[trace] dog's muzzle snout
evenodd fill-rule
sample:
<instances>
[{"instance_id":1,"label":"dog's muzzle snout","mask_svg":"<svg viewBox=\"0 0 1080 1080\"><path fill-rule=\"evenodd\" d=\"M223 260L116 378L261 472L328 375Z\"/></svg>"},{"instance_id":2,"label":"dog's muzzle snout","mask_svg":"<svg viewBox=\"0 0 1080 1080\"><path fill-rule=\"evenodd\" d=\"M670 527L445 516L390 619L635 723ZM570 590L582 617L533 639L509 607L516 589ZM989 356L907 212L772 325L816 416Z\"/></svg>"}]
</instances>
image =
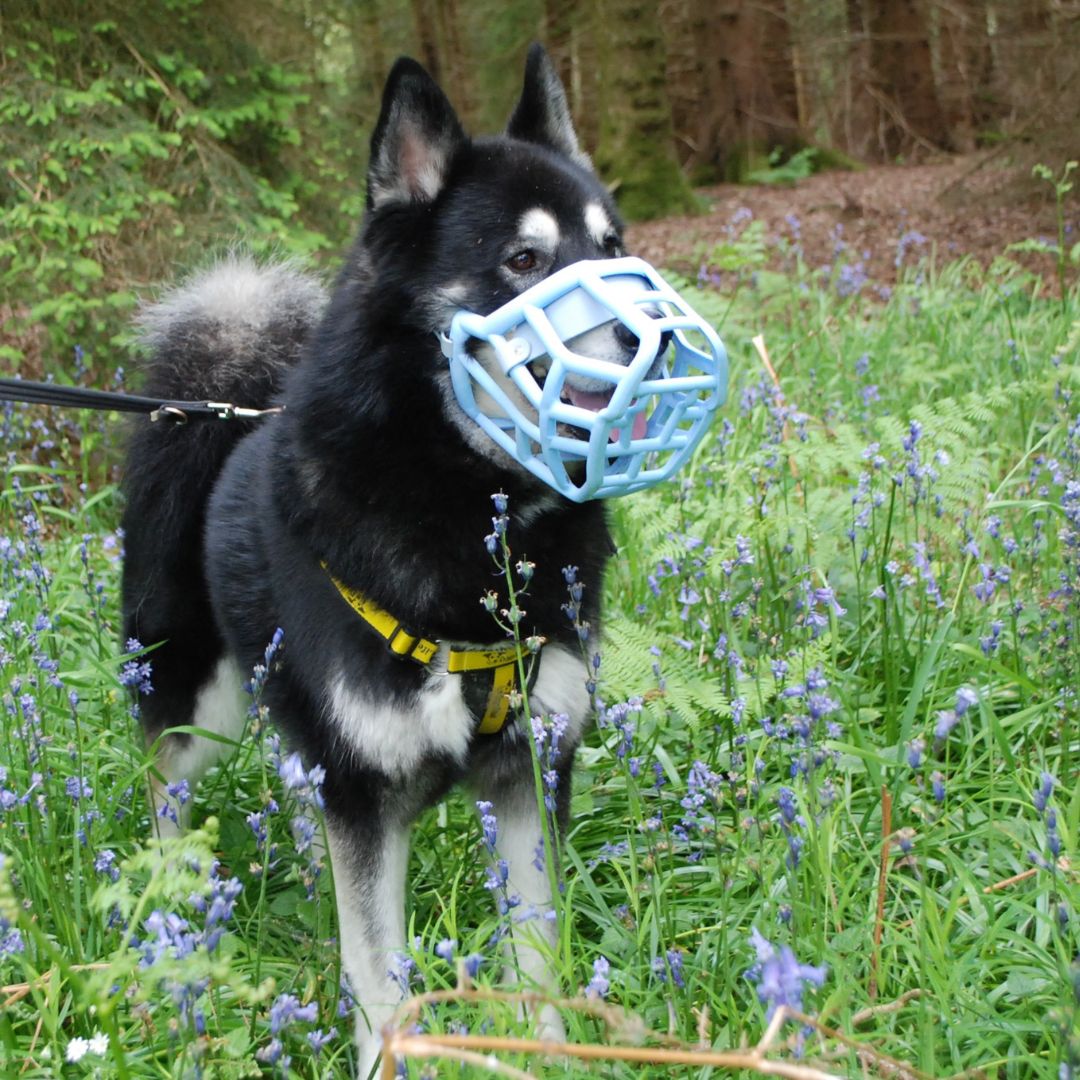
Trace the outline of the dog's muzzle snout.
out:
<instances>
[{"instance_id":1,"label":"dog's muzzle snout","mask_svg":"<svg viewBox=\"0 0 1080 1080\"><path fill-rule=\"evenodd\" d=\"M492 440L525 468L574 502L623 494L649 487L671 476L690 456L726 395L727 363L724 347L713 329L648 263L634 257L580 262L559 270L485 317L465 310L455 313L448 333L440 335L458 405Z\"/></svg>"},{"instance_id":2,"label":"dog's muzzle snout","mask_svg":"<svg viewBox=\"0 0 1080 1080\"><path fill-rule=\"evenodd\" d=\"M632 360L637 351L640 339L634 331L623 322L616 322L613 331L613 335L620 346L626 351L628 358L627 363ZM659 344L654 355L654 369L657 367L669 348L674 337L673 330L663 330L660 335ZM661 318L663 313L656 309L646 309L645 313L651 318Z\"/></svg>"}]
</instances>

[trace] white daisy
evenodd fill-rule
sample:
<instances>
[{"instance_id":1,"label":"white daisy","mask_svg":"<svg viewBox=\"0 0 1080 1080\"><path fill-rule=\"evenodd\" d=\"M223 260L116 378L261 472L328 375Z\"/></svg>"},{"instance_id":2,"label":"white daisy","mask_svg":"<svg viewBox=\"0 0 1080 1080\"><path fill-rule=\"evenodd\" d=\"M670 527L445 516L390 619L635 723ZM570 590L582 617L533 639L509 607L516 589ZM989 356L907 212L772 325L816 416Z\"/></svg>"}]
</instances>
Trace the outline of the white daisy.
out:
<instances>
[{"instance_id":1,"label":"white daisy","mask_svg":"<svg viewBox=\"0 0 1080 1080\"><path fill-rule=\"evenodd\" d=\"M104 1056L108 1053L109 1045L108 1035L99 1031L89 1040L89 1049L91 1053L100 1056Z\"/></svg>"},{"instance_id":2,"label":"white daisy","mask_svg":"<svg viewBox=\"0 0 1080 1080\"><path fill-rule=\"evenodd\" d=\"M88 1040L84 1038L78 1037L73 1039L68 1043L66 1051L66 1060L69 1062L78 1062L84 1057L90 1048L90 1044Z\"/></svg>"}]
</instances>

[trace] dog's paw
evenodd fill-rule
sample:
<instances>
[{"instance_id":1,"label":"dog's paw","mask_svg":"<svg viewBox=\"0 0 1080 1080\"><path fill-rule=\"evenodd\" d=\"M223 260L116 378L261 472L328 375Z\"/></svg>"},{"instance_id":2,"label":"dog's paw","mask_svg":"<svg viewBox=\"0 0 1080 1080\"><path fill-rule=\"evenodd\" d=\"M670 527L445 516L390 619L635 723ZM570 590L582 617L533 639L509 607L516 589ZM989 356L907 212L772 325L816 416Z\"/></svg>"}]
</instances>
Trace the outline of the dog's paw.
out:
<instances>
[{"instance_id":1,"label":"dog's paw","mask_svg":"<svg viewBox=\"0 0 1080 1080\"><path fill-rule=\"evenodd\" d=\"M535 1037L538 1041L563 1044L566 1040L566 1030L561 1016L557 1008L550 1004L544 1004L534 1011L535 1021Z\"/></svg>"},{"instance_id":2,"label":"dog's paw","mask_svg":"<svg viewBox=\"0 0 1080 1080\"><path fill-rule=\"evenodd\" d=\"M369 1030L366 1020L358 1012L356 1020L355 1038L356 1056L356 1075L359 1080L367 1080L378 1076L378 1068L381 1058L382 1041L380 1033Z\"/></svg>"}]
</instances>

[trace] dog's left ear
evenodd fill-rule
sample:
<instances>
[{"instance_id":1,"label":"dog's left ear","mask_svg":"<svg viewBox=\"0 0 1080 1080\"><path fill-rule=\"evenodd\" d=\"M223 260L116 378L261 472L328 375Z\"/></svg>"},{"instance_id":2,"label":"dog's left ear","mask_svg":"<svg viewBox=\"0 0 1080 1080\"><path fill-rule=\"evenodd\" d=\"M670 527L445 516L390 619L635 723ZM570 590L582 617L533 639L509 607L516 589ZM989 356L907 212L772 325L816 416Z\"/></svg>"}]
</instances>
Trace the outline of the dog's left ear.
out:
<instances>
[{"instance_id":1,"label":"dog's left ear","mask_svg":"<svg viewBox=\"0 0 1080 1080\"><path fill-rule=\"evenodd\" d=\"M452 106L440 87L421 65L410 58L402 57L396 61L387 79L380 115L372 136L367 187L367 204L370 210L394 202L431 202L442 188L453 156L468 140Z\"/></svg>"},{"instance_id":2,"label":"dog's left ear","mask_svg":"<svg viewBox=\"0 0 1080 1080\"><path fill-rule=\"evenodd\" d=\"M527 57L522 95L508 123L507 134L512 137L550 147L568 156L579 165L591 171L593 167L588 156L579 146L563 84L543 47L535 42L530 48Z\"/></svg>"}]
</instances>

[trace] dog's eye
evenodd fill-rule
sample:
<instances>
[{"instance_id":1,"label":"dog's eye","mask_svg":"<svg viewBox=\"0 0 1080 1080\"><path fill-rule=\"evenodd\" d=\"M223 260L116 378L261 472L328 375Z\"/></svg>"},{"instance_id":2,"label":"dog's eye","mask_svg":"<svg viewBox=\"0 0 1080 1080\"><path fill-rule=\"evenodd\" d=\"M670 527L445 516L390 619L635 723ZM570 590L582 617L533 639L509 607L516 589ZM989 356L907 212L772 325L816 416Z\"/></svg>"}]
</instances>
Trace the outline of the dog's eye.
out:
<instances>
[{"instance_id":1,"label":"dog's eye","mask_svg":"<svg viewBox=\"0 0 1080 1080\"><path fill-rule=\"evenodd\" d=\"M538 260L537 253L531 249L523 249L506 260L505 264L507 268L516 273L524 273L532 270L538 265Z\"/></svg>"}]
</instances>

